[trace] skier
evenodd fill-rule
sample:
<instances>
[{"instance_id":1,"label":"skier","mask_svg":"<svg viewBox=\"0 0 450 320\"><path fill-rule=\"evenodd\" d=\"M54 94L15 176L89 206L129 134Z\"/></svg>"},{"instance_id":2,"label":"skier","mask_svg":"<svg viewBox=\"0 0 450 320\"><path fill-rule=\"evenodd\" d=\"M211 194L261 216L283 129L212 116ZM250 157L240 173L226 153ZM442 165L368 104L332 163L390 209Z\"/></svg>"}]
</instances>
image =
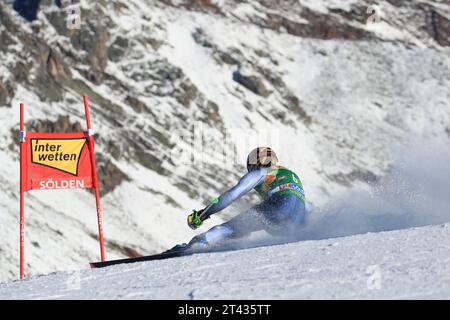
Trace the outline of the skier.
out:
<instances>
[{"instance_id":1,"label":"skier","mask_svg":"<svg viewBox=\"0 0 450 320\"><path fill-rule=\"evenodd\" d=\"M264 230L272 235L281 236L295 236L298 232L299 227L306 223L305 195L302 184L298 176L290 170L278 165L278 159L274 151L268 147L259 147L250 152L247 158L247 167L248 173L243 176L235 186L217 198L207 207L199 211L195 211L187 217L188 225L194 230L198 228L212 215L224 209L232 203L254 189L258 192L263 202L242 213L225 223L214 227L208 231L193 238L189 243L175 246L170 251L185 250L195 246L212 246L220 244L229 239L234 239L246 236L253 232Z\"/></svg>"}]
</instances>

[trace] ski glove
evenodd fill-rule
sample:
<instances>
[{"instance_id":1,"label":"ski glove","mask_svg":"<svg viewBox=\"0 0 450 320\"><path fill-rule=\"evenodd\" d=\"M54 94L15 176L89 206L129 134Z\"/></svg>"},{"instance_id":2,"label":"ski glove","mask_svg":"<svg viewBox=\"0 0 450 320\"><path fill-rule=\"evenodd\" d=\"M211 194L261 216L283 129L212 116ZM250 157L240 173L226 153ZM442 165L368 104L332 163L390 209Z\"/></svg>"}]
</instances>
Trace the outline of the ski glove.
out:
<instances>
[{"instance_id":1,"label":"ski glove","mask_svg":"<svg viewBox=\"0 0 450 320\"><path fill-rule=\"evenodd\" d=\"M202 214L204 210L200 210L200 211L193 210L192 214L188 215L187 220L187 222L190 228L194 230L200 227L205 219L204 217L201 217L201 213Z\"/></svg>"}]
</instances>

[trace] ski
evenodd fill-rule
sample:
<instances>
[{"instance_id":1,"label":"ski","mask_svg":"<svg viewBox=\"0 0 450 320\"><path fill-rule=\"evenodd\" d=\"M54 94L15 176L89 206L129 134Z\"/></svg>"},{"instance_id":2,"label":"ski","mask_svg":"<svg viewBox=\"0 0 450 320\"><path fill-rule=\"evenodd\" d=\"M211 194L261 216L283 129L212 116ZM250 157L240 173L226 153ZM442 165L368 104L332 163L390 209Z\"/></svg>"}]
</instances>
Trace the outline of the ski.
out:
<instances>
[{"instance_id":1,"label":"ski","mask_svg":"<svg viewBox=\"0 0 450 320\"><path fill-rule=\"evenodd\" d=\"M187 250L183 251L179 251L165 252L157 254L147 256L143 256L134 258L129 258L99 262L91 262L90 265L91 268L102 268L114 265L123 264L127 264L140 262L147 261L160 260L191 255L197 252L191 250Z\"/></svg>"},{"instance_id":2,"label":"ski","mask_svg":"<svg viewBox=\"0 0 450 320\"><path fill-rule=\"evenodd\" d=\"M101 268L121 264L127 264L139 262L159 260L169 259L171 258L187 256L195 254L208 253L220 252L240 249L244 249L243 247L241 248L233 246L234 241L228 241L228 243L223 243L219 245L206 247L198 247L167 251L157 254L147 256L143 256L134 258L128 258L108 261L100 262L91 262L90 265L91 268Z\"/></svg>"}]
</instances>

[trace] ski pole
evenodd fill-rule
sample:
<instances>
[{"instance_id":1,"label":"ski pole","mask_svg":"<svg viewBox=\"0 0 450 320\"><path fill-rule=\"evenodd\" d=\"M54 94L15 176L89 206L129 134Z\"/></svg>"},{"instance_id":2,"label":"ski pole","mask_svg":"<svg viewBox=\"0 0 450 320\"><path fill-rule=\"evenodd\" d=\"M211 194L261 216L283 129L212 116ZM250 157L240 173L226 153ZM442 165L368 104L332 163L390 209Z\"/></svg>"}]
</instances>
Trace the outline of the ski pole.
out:
<instances>
[{"instance_id":1,"label":"ski pole","mask_svg":"<svg viewBox=\"0 0 450 320\"><path fill-rule=\"evenodd\" d=\"M213 205L218 203L219 202L219 198L217 197L215 197L212 201L203 211L200 216L201 218L205 216L209 210ZM210 216L206 216L205 219L206 219Z\"/></svg>"}]
</instances>

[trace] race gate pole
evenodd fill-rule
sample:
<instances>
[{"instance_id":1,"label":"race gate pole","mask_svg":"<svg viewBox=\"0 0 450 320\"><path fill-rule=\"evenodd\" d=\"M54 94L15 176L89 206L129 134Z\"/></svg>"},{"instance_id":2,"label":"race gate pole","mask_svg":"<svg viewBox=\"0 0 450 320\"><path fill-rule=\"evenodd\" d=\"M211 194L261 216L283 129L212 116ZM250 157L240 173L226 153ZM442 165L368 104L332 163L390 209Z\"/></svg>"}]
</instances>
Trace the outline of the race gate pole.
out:
<instances>
[{"instance_id":1,"label":"race gate pole","mask_svg":"<svg viewBox=\"0 0 450 320\"><path fill-rule=\"evenodd\" d=\"M24 198L26 178L25 177L26 171L26 167L25 163L26 159L26 142L25 144L26 135L24 123L24 104L20 102L20 279L22 280L24 277Z\"/></svg>"},{"instance_id":2,"label":"race gate pole","mask_svg":"<svg viewBox=\"0 0 450 320\"><path fill-rule=\"evenodd\" d=\"M91 125L89 110L88 101L88 97L84 95L85 117L86 115L87 130L89 149L91 161L93 182L92 181L95 192L96 203L98 223L99 238L100 244L101 262L105 261L105 255L103 233L103 229L100 202L99 186L98 181L96 169L96 164L94 152L94 143L93 136L94 134Z\"/></svg>"}]
</instances>

